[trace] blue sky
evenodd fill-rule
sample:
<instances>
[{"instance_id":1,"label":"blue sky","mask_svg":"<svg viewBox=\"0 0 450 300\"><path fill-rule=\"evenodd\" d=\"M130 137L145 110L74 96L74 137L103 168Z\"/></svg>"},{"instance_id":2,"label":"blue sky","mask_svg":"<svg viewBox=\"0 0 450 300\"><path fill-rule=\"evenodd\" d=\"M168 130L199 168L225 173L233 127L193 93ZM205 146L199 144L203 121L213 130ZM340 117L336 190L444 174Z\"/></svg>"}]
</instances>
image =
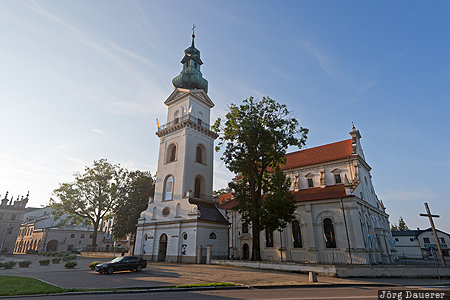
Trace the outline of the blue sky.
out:
<instances>
[{"instance_id":1,"label":"blue sky","mask_svg":"<svg viewBox=\"0 0 450 300\"><path fill-rule=\"evenodd\" d=\"M211 123L219 116L224 116L228 105L249 97L269 96L286 105L303 126L310 129L307 146L312 147L349 138L352 120L361 132L366 159L371 166L375 189L395 223L402 215L411 228L428 226L427 220L417 215L424 210L423 202L429 202L432 211L442 216L436 222L438 228L450 232L449 194L447 188L450 178L450 2L446 1L159 1L12 1L0 1L0 142L0 194L23 195L30 189L30 207L46 204L59 183L72 180L72 174L101 157L130 169L148 170L155 174L158 152L155 119L166 120L166 108L163 102L173 90L171 81L181 70L182 51L189 46L192 24L196 23L196 46L201 51L203 76L209 81L209 95L215 103ZM220 161L220 155L216 154L214 185L216 189L225 186L232 177Z\"/></svg>"}]
</instances>

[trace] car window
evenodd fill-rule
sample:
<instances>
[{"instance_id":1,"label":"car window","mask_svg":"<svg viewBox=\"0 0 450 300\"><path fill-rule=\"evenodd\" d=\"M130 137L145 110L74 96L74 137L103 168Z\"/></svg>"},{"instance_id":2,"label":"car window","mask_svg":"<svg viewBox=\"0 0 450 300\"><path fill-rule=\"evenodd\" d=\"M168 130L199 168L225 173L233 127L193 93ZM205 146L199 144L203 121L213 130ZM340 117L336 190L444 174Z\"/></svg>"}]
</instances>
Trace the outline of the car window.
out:
<instances>
[{"instance_id":1,"label":"car window","mask_svg":"<svg viewBox=\"0 0 450 300\"><path fill-rule=\"evenodd\" d=\"M114 259L110 262L117 263L115 262L120 262L125 258L123 257L118 257Z\"/></svg>"}]
</instances>

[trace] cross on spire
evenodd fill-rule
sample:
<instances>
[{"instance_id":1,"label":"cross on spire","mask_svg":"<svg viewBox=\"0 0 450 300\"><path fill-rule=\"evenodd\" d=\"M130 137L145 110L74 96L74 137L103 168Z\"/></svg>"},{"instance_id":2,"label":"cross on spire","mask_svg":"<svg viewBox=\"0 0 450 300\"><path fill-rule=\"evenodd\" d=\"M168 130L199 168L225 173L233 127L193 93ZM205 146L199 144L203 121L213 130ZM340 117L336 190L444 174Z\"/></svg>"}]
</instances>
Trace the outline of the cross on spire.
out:
<instances>
[{"instance_id":1,"label":"cross on spire","mask_svg":"<svg viewBox=\"0 0 450 300\"><path fill-rule=\"evenodd\" d=\"M194 45L195 33L195 29L196 27L194 23L191 30L192 30L192 43L191 47L195 48L193 47L195 47Z\"/></svg>"}]
</instances>

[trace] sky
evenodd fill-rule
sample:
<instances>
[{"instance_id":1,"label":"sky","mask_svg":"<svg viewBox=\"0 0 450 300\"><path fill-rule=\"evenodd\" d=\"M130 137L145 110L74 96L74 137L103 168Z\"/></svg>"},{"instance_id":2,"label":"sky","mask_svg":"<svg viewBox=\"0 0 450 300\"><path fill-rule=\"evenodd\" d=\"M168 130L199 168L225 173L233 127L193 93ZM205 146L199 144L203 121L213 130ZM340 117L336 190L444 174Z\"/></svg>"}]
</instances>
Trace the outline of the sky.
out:
<instances>
[{"instance_id":1,"label":"sky","mask_svg":"<svg viewBox=\"0 0 450 300\"><path fill-rule=\"evenodd\" d=\"M268 96L286 105L303 127L310 128L306 147L313 147L350 138L352 121L360 131L366 159L371 167L375 191L395 224L401 215L410 228L429 228L428 220L418 214L425 212L424 202L428 202L432 212L442 216L434 222L438 228L450 232L449 194L447 188L450 178L450 2L446 1L183 1L56 0L36 1L2 0L0 7L0 196L24 196L30 190L29 206L39 207L48 203L53 191L63 182L71 182L74 173L102 158L127 168L156 172L159 140L156 134L156 118L165 121L167 108L163 103L173 90L171 79L179 74L184 50L190 45L192 24L196 25L196 46L201 52L203 76L209 81L209 95L216 105L212 110L210 123L226 114L227 107L251 96L258 98ZM220 153L215 153L214 189L224 188L233 176L220 160Z\"/></svg>"}]
</instances>

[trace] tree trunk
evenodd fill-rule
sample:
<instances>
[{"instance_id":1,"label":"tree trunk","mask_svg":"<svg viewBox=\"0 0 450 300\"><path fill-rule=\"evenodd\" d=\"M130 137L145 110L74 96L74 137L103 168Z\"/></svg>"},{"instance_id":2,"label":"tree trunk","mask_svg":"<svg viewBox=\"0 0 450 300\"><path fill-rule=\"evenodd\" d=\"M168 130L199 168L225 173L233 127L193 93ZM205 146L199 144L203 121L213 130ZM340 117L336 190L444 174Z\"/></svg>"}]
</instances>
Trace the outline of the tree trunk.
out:
<instances>
[{"instance_id":1,"label":"tree trunk","mask_svg":"<svg viewBox=\"0 0 450 300\"><path fill-rule=\"evenodd\" d=\"M252 254L251 261L261 261L260 244L260 231L258 230L259 226L259 223L252 221Z\"/></svg>"},{"instance_id":2,"label":"tree trunk","mask_svg":"<svg viewBox=\"0 0 450 300\"><path fill-rule=\"evenodd\" d=\"M96 251L97 241L98 224L100 222L97 222L93 224L94 226L94 230L91 246L91 251Z\"/></svg>"}]
</instances>

